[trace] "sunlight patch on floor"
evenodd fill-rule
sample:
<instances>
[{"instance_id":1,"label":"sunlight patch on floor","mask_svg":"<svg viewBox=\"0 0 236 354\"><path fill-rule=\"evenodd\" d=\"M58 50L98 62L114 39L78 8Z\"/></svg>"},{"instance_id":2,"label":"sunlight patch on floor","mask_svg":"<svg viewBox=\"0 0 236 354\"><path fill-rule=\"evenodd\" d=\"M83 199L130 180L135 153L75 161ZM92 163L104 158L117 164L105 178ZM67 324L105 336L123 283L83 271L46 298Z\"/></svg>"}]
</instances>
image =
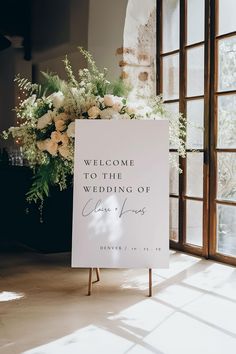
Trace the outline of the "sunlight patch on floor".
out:
<instances>
[{"instance_id":1,"label":"sunlight patch on floor","mask_svg":"<svg viewBox=\"0 0 236 354\"><path fill-rule=\"evenodd\" d=\"M23 298L24 296L24 294L23 293L19 293L6 291L2 291L1 293L0 291L0 302L4 302L17 300Z\"/></svg>"},{"instance_id":2,"label":"sunlight patch on floor","mask_svg":"<svg viewBox=\"0 0 236 354\"><path fill-rule=\"evenodd\" d=\"M92 325L88 326L76 331L69 335L56 340L36 348L26 351L21 354L70 354L79 353L83 354L92 353L107 353L118 354L125 353L128 349L132 347L133 343L130 341L105 329Z\"/></svg>"},{"instance_id":3,"label":"sunlight patch on floor","mask_svg":"<svg viewBox=\"0 0 236 354\"><path fill-rule=\"evenodd\" d=\"M167 306L159 303L150 299L139 302L134 305L129 307L118 314L114 316L110 316L107 318L115 323L113 325L120 322L124 325L127 330L132 330L133 333L137 333L139 337L144 337L165 319L174 311Z\"/></svg>"}]
</instances>

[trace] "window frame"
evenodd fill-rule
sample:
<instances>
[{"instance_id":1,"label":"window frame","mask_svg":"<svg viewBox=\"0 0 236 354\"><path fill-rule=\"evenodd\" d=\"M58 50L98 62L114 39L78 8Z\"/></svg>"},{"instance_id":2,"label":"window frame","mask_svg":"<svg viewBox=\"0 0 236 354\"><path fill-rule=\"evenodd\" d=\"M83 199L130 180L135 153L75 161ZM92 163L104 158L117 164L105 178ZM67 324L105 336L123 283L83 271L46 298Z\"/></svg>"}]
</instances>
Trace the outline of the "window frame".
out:
<instances>
[{"instance_id":1,"label":"window frame","mask_svg":"<svg viewBox=\"0 0 236 354\"><path fill-rule=\"evenodd\" d=\"M186 116L187 100L204 99L204 142L203 149L197 150L203 153L203 198L190 197L186 195L186 159L180 158L180 166L183 171L179 176L179 195L170 195L171 198L178 198L179 202L179 236L178 243L170 239L170 244L171 248L191 253L197 255L231 264L236 265L236 257L227 255L217 252L217 220L216 209L218 204L234 205L236 208L236 202L221 201L217 200L217 153L221 151L236 152L236 149L221 149L217 148L217 96L236 93L236 90L222 93L217 92L217 80L218 76L217 69L217 40L234 35L236 31L222 35L217 35L218 31L219 8L218 4L218 0L205 0L204 41L187 45L187 0L180 0L180 34L179 49L172 51L162 53L163 16L162 5L163 0L157 0L157 10L156 47L157 53L156 57L157 73L156 88L157 94L161 94L163 85L162 69L163 69L162 63L163 57L174 54L179 53L179 99L169 100L163 101L167 103L179 102L179 111ZM201 45L204 45L204 95L187 97L187 50L191 48L196 48ZM186 242L186 204L188 200L201 200L203 203L203 246L201 247L190 244ZM169 151L173 152L176 150L172 149Z\"/></svg>"}]
</instances>

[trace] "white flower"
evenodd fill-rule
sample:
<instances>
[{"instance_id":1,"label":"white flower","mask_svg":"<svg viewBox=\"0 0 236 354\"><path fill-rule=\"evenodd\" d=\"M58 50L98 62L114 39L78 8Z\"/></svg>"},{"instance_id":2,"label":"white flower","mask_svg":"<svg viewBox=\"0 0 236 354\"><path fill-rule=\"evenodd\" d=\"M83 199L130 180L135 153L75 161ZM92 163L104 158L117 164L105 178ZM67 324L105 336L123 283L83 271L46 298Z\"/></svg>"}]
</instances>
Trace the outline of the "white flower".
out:
<instances>
[{"instance_id":1,"label":"white flower","mask_svg":"<svg viewBox=\"0 0 236 354\"><path fill-rule=\"evenodd\" d=\"M33 95L27 98L23 103L23 105L33 105L34 104L36 99L36 95L34 93Z\"/></svg>"},{"instance_id":2,"label":"white flower","mask_svg":"<svg viewBox=\"0 0 236 354\"><path fill-rule=\"evenodd\" d=\"M123 99L122 97L114 96L114 101L115 101L112 107L114 110L118 111L122 110L121 109L124 105L122 101Z\"/></svg>"},{"instance_id":3,"label":"white flower","mask_svg":"<svg viewBox=\"0 0 236 354\"><path fill-rule=\"evenodd\" d=\"M93 106L88 110L88 114L90 119L94 119L98 117L99 116L101 112L99 108L97 106Z\"/></svg>"},{"instance_id":4,"label":"white flower","mask_svg":"<svg viewBox=\"0 0 236 354\"><path fill-rule=\"evenodd\" d=\"M137 107L137 105L133 104L129 104L127 108L128 115L129 114L136 114L138 110Z\"/></svg>"},{"instance_id":5,"label":"white flower","mask_svg":"<svg viewBox=\"0 0 236 354\"><path fill-rule=\"evenodd\" d=\"M45 142L45 148L52 156L56 156L57 154L58 148L58 144L54 141L53 141L50 139L46 139Z\"/></svg>"},{"instance_id":6,"label":"white flower","mask_svg":"<svg viewBox=\"0 0 236 354\"><path fill-rule=\"evenodd\" d=\"M66 129L66 125L64 120L58 120L55 122L55 126L56 130L61 132L65 130Z\"/></svg>"},{"instance_id":7,"label":"white flower","mask_svg":"<svg viewBox=\"0 0 236 354\"><path fill-rule=\"evenodd\" d=\"M122 99L123 101L123 98L118 96L110 95L105 95L103 101L105 106L112 107L116 112L120 111L123 106Z\"/></svg>"},{"instance_id":8,"label":"white flower","mask_svg":"<svg viewBox=\"0 0 236 354\"><path fill-rule=\"evenodd\" d=\"M71 159L71 155L69 147L65 145L61 145L61 147L60 145L58 149L60 154L60 155L66 159L69 159L67 160Z\"/></svg>"},{"instance_id":9,"label":"white flower","mask_svg":"<svg viewBox=\"0 0 236 354\"><path fill-rule=\"evenodd\" d=\"M114 110L118 112L120 111L123 106L123 103L121 102L117 102L115 103L114 104L112 107L113 109Z\"/></svg>"},{"instance_id":10,"label":"white flower","mask_svg":"<svg viewBox=\"0 0 236 354\"><path fill-rule=\"evenodd\" d=\"M100 118L103 119L110 119L115 115L117 114L117 111L116 111L111 108L107 108L103 110L101 110L100 114Z\"/></svg>"},{"instance_id":11,"label":"white flower","mask_svg":"<svg viewBox=\"0 0 236 354\"><path fill-rule=\"evenodd\" d=\"M70 89L72 94L75 96L79 94L79 92L78 88L74 87L73 87Z\"/></svg>"},{"instance_id":12,"label":"white flower","mask_svg":"<svg viewBox=\"0 0 236 354\"><path fill-rule=\"evenodd\" d=\"M75 122L71 122L68 126L67 131L66 130L68 137L75 137Z\"/></svg>"},{"instance_id":13,"label":"white flower","mask_svg":"<svg viewBox=\"0 0 236 354\"><path fill-rule=\"evenodd\" d=\"M115 102L115 98L114 95L108 94L104 96L104 105L110 107L112 107Z\"/></svg>"},{"instance_id":14,"label":"white flower","mask_svg":"<svg viewBox=\"0 0 236 354\"><path fill-rule=\"evenodd\" d=\"M57 91L59 92L56 92L50 95L48 98L49 99L52 101L53 105L56 109L58 109L63 106L64 100L64 96L62 92L61 91Z\"/></svg>"},{"instance_id":15,"label":"white flower","mask_svg":"<svg viewBox=\"0 0 236 354\"><path fill-rule=\"evenodd\" d=\"M47 125L51 124L52 120L53 120L53 116L52 111L48 111L48 112L39 118L37 124L37 129L44 129Z\"/></svg>"},{"instance_id":16,"label":"white flower","mask_svg":"<svg viewBox=\"0 0 236 354\"><path fill-rule=\"evenodd\" d=\"M145 105L145 106L139 108L137 112L137 117L138 115L139 119L147 119L151 117L149 116L153 116L153 111L150 106Z\"/></svg>"},{"instance_id":17,"label":"white flower","mask_svg":"<svg viewBox=\"0 0 236 354\"><path fill-rule=\"evenodd\" d=\"M54 122L59 121L57 120L62 120L66 121L70 119L68 115L69 114L67 114L63 112L61 113L56 115L55 113L53 120L54 118Z\"/></svg>"},{"instance_id":18,"label":"white flower","mask_svg":"<svg viewBox=\"0 0 236 354\"><path fill-rule=\"evenodd\" d=\"M40 151L45 151L46 149L46 144L45 140L42 141L41 139L39 142L38 140L36 144L38 148Z\"/></svg>"}]
</instances>

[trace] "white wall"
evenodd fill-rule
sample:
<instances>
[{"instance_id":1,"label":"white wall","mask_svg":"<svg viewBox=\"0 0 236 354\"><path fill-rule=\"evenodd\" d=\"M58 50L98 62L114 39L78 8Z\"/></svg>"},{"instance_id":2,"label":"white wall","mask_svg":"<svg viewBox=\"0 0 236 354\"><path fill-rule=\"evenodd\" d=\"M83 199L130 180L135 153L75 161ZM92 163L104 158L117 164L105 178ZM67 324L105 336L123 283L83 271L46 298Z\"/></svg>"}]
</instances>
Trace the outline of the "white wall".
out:
<instances>
[{"instance_id":1,"label":"white wall","mask_svg":"<svg viewBox=\"0 0 236 354\"><path fill-rule=\"evenodd\" d=\"M123 33L125 21L126 11L128 0L90 0L89 13L88 45L88 49L93 54L99 68L107 67L109 71L109 79L117 79L120 74L119 61L120 57L116 57L116 50L123 46Z\"/></svg>"},{"instance_id":2,"label":"white wall","mask_svg":"<svg viewBox=\"0 0 236 354\"><path fill-rule=\"evenodd\" d=\"M156 0L129 0L126 13L126 17L124 29L124 48L128 48L131 50L124 53L124 62L128 64L124 68L125 75L133 88L131 95L134 99L136 95L149 96L155 94L156 90Z\"/></svg>"}]
</instances>

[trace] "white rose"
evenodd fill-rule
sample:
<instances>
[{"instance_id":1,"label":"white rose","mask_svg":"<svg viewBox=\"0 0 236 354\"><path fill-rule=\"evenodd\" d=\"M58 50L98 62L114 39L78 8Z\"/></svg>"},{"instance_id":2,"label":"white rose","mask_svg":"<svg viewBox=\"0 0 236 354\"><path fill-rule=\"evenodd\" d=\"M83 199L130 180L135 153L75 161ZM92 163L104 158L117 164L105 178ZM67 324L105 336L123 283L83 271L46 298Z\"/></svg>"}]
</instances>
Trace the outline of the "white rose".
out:
<instances>
[{"instance_id":1,"label":"white rose","mask_svg":"<svg viewBox=\"0 0 236 354\"><path fill-rule=\"evenodd\" d=\"M57 154L58 148L58 144L54 141L53 141L50 139L46 139L45 142L45 148L52 156L56 156Z\"/></svg>"},{"instance_id":2,"label":"white rose","mask_svg":"<svg viewBox=\"0 0 236 354\"><path fill-rule=\"evenodd\" d=\"M100 118L103 119L111 119L113 116L114 115L118 113L111 108L106 108L108 109L101 110L100 114Z\"/></svg>"},{"instance_id":3,"label":"white rose","mask_svg":"<svg viewBox=\"0 0 236 354\"><path fill-rule=\"evenodd\" d=\"M112 95L108 94L110 95L105 95L104 98L104 104L105 106L112 107L115 102L115 98L114 95Z\"/></svg>"},{"instance_id":4,"label":"white rose","mask_svg":"<svg viewBox=\"0 0 236 354\"><path fill-rule=\"evenodd\" d=\"M58 109L63 106L64 100L64 96L62 92L61 91L57 91L59 92L56 92L52 94L48 97L52 102L54 107L57 109Z\"/></svg>"},{"instance_id":5,"label":"white rose","mask_svg":"<svg viewBox=\"0 0 236 354\"><path fill-rule=\"evenodd\" d=\"M69 149L68 146L61 145L61 147L60 145L58 149L60 154L60 155L66 159L70 160L71 158L72 157Z\"/></svg>"},{"instance_id":6,"label":"white rose","mask_svg":"<svg viewBox=\"0 0 236 354\"><path fill-rule=\"evenodd\" d=\"M67 131L66 130L68 137L75 137L75 122L71 122L68 126Z\"/></svg>"},{"instance_id":7,"label":"white rose","mask_svg":"<svg viewBox=\"0 0 236 354\"><path fill-rule=\"evenodd\" d=\"M45 151L46 149L46 145L45 140L41 141L42 140L38 141L37 142L36 144L38 148L40 151Z\"/></svg>"},{"instance_id":8,"label":"white rose","mask_svg":"<svg viewBox=\"0 0 236 354\"><path fill-rule=\"evenodd\" d=\"M53 116L52 111L48 111L48 112L39 118L37 124L37 129L44 129L47 125L51 124L52 120L53 120Z\"/></svg>"},{"instance_id":9,"label":"white rose","mask_svg":"<svg viewBox=\"0 0 236 354\"><path fill-rule=\"evenodd\" d=\"M99 108L97 106L93 106L88 110L88 114L90 119L94 119L98 117L99 116L101 112Z\"/></svg>"},{"instance_id":10,"label":"white rose","mask_svg":"<svg viewBox=\"0 0 236 354\"><path fill-rule=\"evenodd\" d=\"M137 106L132 104L129 104L127 108L128 115L129 114L136 114L137 112Z\"/></svg>"},{"instance_id":11,"label":"white rose","mask_svg":"<svg viewBox=\"0 0 236 354\"><path fill-rule=\"evenodd\" d=\"M68 114L67 114L63 112L54 116L54 122L59 121L57 120L62 120L66 121L70 119L69 118Z\"/></svg>"},{"instance_id":12,"label":"white rose","mask_svg":"<svg viewBox=\"0 0 236 354\"><path fill-rule=\"evenodd\" d=\"M112 105L113 110L117 111L118 113L120 111L123 106L122 102L115 102L113 106Z\"/></svg>"}]
</instances>

